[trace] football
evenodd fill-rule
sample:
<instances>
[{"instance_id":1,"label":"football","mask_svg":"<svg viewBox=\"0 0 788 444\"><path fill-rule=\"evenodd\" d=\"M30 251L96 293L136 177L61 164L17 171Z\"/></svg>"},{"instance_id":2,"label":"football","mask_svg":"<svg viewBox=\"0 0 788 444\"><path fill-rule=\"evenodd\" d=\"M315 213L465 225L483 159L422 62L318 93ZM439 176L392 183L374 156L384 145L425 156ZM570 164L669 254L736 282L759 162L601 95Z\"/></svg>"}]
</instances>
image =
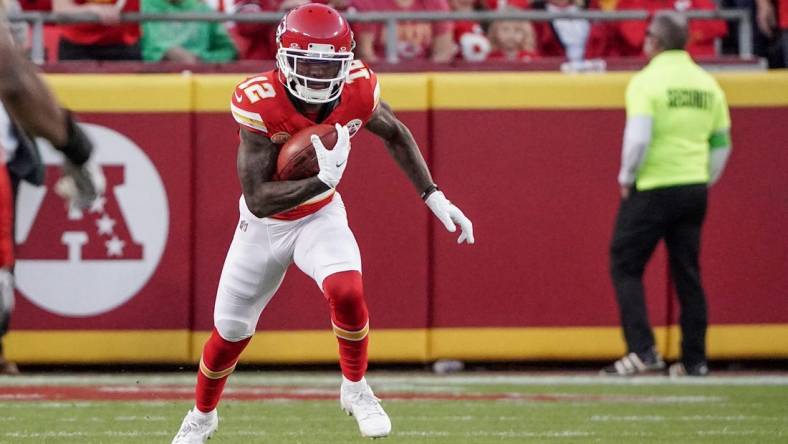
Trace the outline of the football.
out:
<instances>
[{"instance_id":1,"label":"football","mask_svg":"<svg viewBox=\"0 0 788 444\"><path fill-rule=\"evenodd\" d=\"M278 155L276 175L276 180L298 180L318 175L319 169L316 153L311 141L311 135L317 135L328 150L333 149L337 141L338 136L334 126L327 124L319 124L301 130L295 134L282 146Z\"/></svg>"}]
</instances>

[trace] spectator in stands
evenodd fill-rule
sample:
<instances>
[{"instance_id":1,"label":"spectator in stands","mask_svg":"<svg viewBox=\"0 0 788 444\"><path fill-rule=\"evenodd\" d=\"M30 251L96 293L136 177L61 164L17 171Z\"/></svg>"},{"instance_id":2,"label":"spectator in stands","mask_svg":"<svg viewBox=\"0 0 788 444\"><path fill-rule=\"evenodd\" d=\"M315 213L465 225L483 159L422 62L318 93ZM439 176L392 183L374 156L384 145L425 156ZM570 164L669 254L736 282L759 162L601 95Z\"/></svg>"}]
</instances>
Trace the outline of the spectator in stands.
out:
<instances>
[{"instance_id":1,"label":"spectator in stands","mask_svg":"<svg viewBox=\"0 0 788 444\"><path fill-rule=\"evenodd\" d=\"M275 59L276 47L275 38L276 24L250 23L235 23L230 32L237 46L239 53L239 58L246 60L271 60ZM285 12L310 2L310 0L241 0L234 4L233 12L240 14L249 14L278 11Z\"/></svg>"},{"instance_id":2,"label":"spectator in stands","mask_svg":"<svg viewBox=\"0 0 788 444\"><path fill-rule=\"evenodd\" d=\"M483 9L492 10L503 10L509 8L524 9L528 9L533 2L529 0L482 0L484 7Z\"/></svg>"},{"instance_id":3,"label":"spectator in stands","mask_svg":"<svg viewBox=\"0 0 788 444\"><path fill-rule=\"evenodd\" d=\"M458 49L457 57L469 61L481 61L485 60L490 50L490 44L480 23L474 20L454 21L453 27L454 43ZM477 9L477 4L476 0L449 0L449 5L452 11L463 12L471 12Z\"/></svg>"},{"instance_id":4,"label":"spectator in stands","mask_svg":"<svg viewBox=\"0 0 788 444\"><path fill-rule=\"evenodd\" d=\"M771 67L779 67L788 68L788 0L776 0L779 11L775 15L775 10L772 0L757 0L756 5L756 13L758 28L767 38L779 41L782 51L782 63Z\"/></svg>"},{"instance_id":5,"label":"spectator in stands","mask_svg":"<svg viewBox=\"0 0 788 444\"><path fill-rule=\"evenodd\" d=\"M539 50L542 55L556 57L566 57L569 61L578 62L585 58L586 46L591 30L591 23L584 19L556 19L549 22L539 22L534 25L539 41ZM572 0L549 0L533 4L535 9L543 9L549 12L561 12L572 13L583 10L582 3Z\"/></svg>"},{"instance_id":6,"label":"spectator in stands","mask_svg":"<svg viewBox=\"0 0 788 444\"><path fill-rule=\"evenodd\" d=\"M492 23L489 30L489 37L492 47L492 51L489 56L490 60L522 61L525 62L538 58L537 39L533 24L527 21L501 20Z\"/></svg>"},{"instance_id":7,"label":"spectator in stands","mask_svg":"<svg viewBox=\"0 0 788 444\"><path fill-rule=\"evenodd\" d=\"M399 21L397 25L397 52L400 59L409 60L428 58L434 62L441 63L449 62L455 57L456 49L453 40L453 22L435 22ZM447 0L355 0L354 5L359 12L384 11L450 11ZM357 28L358 32L357 45L357 54L362 60L372 63L376 62L385 53L385 28L379 24L360 24Z\"/></svg>"},{"instance_id":8,"label":"spectator in stands","mask_svg":"<svg viewBox=\"0 0 788 444\"><path fill-rule=\"evenodd\" d=\"M715 39L724 37L727 32L727 24L721 20L690 20L689 39L687 50L692 56L716 56ZM616 23L614 31L617 48L614 49L614 53L609 55L636 56L642 55L647 25L647 21L624 21ZM680 12L685 12L691 10L716 10L716 5L713 0L619 0L617 10L646 10L652 12L660 10L674 10Z\"/></svg>"},{"instance_id":9,"label":"spectator in stands","mask_svg":"<svg viewBox=\"0 0 788 444\"><path fill-rule=\"evenodd\" d=\"M120 14L128 12L139 12L139 0L53 0L53 11L59 13L92 13L99 17L100 23L68 25L63 25L58 51L60 60L139 60L141 56L139 43L140 37L140 27L138 23L120 23Z\"/></svg>"},{"instance_id":10,"label":"spectator in stands","mask_svg":"<svg viewBox=\"0 0 788 444\"><path fill-rule=\"evenodd\" d=\"M142 51L144 60L154 62L163 60L189 64L201 62L220 63L235 60L238 54L235 46L223 24L214 22L146 22L143 26ZM211 11L209 7L200 0L143 0L142 8L145 13L207 12Z\"/></svg>"}]
</instances>

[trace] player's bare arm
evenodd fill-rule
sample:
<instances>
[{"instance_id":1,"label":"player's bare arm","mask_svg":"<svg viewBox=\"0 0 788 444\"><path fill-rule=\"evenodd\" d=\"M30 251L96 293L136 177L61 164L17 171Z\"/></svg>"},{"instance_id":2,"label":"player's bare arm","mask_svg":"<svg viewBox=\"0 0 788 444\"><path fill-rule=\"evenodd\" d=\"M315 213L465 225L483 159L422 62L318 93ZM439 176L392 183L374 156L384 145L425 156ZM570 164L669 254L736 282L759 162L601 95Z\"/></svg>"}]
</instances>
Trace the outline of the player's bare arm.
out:
<instances>
[{"instance_id":1,"label":"player's bare arm","mask_svg":"<svg viewBox=\"0 0 788 444\"><path fill-rule=\"evenodd\" d=\"M248 209L256 216L261 218L270 216L292 208L309 199L328 190L329 186L315 176L301 180L285 181L273 181L279 149L269 138L263 135L241 128L240 133L241 140L237 160L237 168L242 190Z\"/></svg>"},{"instance_id":2,"label":"player's bare arm","mask_svg":"<svg viewBox=\"0 0 788 444\"><path fill-rule=\"evenodd\" d=\"M449 232L455 232L458 224L462 231L456 242L474 244L473 227L471 221L464 215L460 209L450 202L435 184L416 142L408 128L396 117L388 104L381 101L365 127L382 139L389 152L420 193L422 198L430 209L443 224Z\"/></svg>"},{"instance_id":3,"label":"player's bare arm","mask_svg":"<svg viewBox=\"0 0 788 444\"><path fill-rule=\"evenodd\" d=\"M11 38L6 22L0 16L0 100L11 118L28 133L46 139L67 158L63 166L63 176L56 184L55 191L75 207L87 207L104 191L105 182L102 172L96 164L88 162L93 150L92 142L77 124L69 112L60 107L51 91L39 76L33 64L24 58Z\"/></svg>"},{"instance_id":4,"label":"player's bare arm","mask_svg":"<svg viewBox=\"0 0 788 444\"><path fill-rule=\"evenodd\" d=\"M27 60L23 56L19 49L10 37L10 32L5 21L0 19L0 98L7 111L20 126L32 134L47 139L56 146L61 146L66 143L67 135L65 122L66 114L56 103L49 89L37 75L35 67Z\"/></svg>"},{"instance_id":5,"label":"player's bare arm","mask_svg":"<svg viewBox=\"0 0 788 444\"><path fill-rule=\"evenodd\" d=\"M386 102L381 101L365 127L381 138L389 152L420 193L427 191L434 183L426 163L410 130L396 117L391 108Z\"/></svg>"}]
</instances>

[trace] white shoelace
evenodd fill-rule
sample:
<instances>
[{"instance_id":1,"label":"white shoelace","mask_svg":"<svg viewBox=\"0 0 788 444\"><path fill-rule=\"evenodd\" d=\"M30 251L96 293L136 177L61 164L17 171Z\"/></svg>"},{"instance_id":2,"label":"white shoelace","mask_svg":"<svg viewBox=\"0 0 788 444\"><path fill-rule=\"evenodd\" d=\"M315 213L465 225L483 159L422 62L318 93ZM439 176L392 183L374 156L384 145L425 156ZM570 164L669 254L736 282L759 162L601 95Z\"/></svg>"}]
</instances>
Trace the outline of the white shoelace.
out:
<instances>
[{"instance_id":1,"label":"white shoelace","mask_svg":"<svg viewBox=\"0 0 788 444\"><path fill-rule=\"evenodd\" d=\"M369 391L365 390L351 395L351 403L360 406L366 418L372 416L381 416L385 415L379 401L381 400ZM358 419L364 419L363 417Z\"/></svg>"}]
</instances>

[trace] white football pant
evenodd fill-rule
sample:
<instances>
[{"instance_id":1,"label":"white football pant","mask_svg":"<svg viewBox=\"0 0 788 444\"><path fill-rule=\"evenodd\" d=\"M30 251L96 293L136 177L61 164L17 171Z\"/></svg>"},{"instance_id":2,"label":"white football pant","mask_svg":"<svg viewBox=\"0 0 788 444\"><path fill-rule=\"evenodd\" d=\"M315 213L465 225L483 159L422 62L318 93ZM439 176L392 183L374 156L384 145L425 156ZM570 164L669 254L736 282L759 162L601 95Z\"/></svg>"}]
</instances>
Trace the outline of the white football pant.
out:
<instances>
[{"instance_id":1,"label":"white football pant","mask_svg":"<svg viewBox=\"0 0 788 444\"><path fill-rule=\"evenodd\" d=\"M346 212L340 193L335 193L332 201L317 212L294 221L287 221L268 218L258 218L249 211L242 196L239 202L240 220L225 260L218 288L214 311L214 324L221 337L229 341L238 341L253 335L260 315L279 287L290 264L294 262L305 273L313 279L321 290L323 281L328 276L341 271L361 270L360 254L355 238L348 225Z\"/></svg>"}]
</instances>

